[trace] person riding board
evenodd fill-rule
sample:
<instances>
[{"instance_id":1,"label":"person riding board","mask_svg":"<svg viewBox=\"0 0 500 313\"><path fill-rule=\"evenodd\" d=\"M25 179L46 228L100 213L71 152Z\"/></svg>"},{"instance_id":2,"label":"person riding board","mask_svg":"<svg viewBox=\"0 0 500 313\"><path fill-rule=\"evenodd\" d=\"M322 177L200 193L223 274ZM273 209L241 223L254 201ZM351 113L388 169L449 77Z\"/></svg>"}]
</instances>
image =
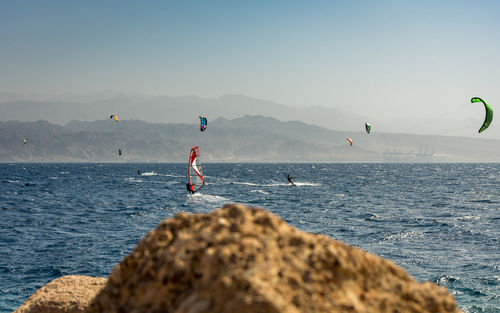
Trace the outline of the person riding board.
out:
<instances>
[{"instance_id":1,"label":"person riding board","mask_svg":"<svg viewBox=\"0 0 500 313\"><path fill-rule=\"evenodd\" d=\"M187 190L190 194L194 194L193 187L194 186L189 183L186 183L186 186Z\"/></svg>"},{"instance_id":2,"label":"person riding board","mask_svg":"<svg viewBox=\"0 0 500 313\"><path fill-rule=\"evenodd\" d=\"M293 179L290 175L289 173L287 177L287 178L290 183L295 186L296 186L292 180Z\"/></svg>"}]
</instances>

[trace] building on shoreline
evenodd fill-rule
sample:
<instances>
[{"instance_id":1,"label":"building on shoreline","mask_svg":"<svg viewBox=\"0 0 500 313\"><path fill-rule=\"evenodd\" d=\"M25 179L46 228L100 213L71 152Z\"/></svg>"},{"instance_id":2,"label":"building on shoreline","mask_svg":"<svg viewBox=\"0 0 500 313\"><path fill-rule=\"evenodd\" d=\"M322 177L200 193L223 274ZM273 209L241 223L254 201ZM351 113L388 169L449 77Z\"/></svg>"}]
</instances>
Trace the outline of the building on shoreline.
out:
<instances>
[{"instance_id":1,"label":"building on shoreline","mask_svg":"<svg viewBox=\"0 0 500 313\"><path fill-rule=\"evenodd\" d=\"M434 152L432 148L424 147L420 146L418 152L405 152L397 150L391 150L393 151L386 150L383 154L384 161L393 163L404 162L421 162L425 163L433 161Z\"/></svg>"}]
</instances>

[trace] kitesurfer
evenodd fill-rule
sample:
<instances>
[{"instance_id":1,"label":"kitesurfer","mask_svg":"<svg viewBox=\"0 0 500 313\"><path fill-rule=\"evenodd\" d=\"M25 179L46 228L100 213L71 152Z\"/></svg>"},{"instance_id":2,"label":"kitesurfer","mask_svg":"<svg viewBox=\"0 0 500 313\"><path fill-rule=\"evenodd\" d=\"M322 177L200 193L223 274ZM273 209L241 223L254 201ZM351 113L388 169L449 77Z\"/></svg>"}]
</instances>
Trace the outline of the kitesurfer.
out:
<instances>
[{"instance_id":1,"label":"kitesurfer","mask_svg":"<svg viewBox=\"0 0 500 313\"><path fill-rule=\"evenodd\" d=\"M141 171L139 169L137 172L138 175L141 175Z\"/></svg>"},{"instance_id":2,"label":"kitesurfer","mask_svg":"<svg viewBox=\"0 0 500 313\"><path fill-rule=\"evenodd\" d=\"M296 186L292 180L293 179L290 175L289 173L287 177L287 178L290 183L295 186Z\"/></svg>"}]
</instances>

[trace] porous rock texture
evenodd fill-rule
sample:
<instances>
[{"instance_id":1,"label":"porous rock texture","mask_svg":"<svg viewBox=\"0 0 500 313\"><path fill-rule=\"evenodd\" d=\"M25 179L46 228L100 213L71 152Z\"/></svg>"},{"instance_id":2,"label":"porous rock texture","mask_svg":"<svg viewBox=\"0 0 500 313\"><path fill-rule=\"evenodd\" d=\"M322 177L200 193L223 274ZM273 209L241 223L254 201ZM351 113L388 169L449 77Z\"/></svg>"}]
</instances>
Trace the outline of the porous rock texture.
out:
<instances>
[{"instance_id":1,"label":"porous rock texture","mask_svg":"<svg viewBox=\"0 0 500 313\"><path fill-rule=\"evenodd\" d=\"M105 287L90 306L88 313L107 312L170 312L181 313L236 312L252 313L297 312L340 312L389 313L460 312L453 298L446 289L429 282L419 283L402 269L389 261L322 235L304 233L292 227L276 216L261 209L246 207L242 205L227 205L208 214L177 214L174 218L164 220L155 230L151 231L121 263L114 268Z\"/></svg>"},{"instance_id":2,"label":"porous rock texture","mask_svg":"<svg viewBox=\"0 0 500 313\"><path fill-rule=\"evenodd\" d=\"M79 313L83 313L88 308L89 304L95 297L98 292L105 286L107 279L101 278L73 275L69 275L55 279L42 287L26 300L24 304L19 307L14 313Z\"/></svg>"}]
</instances>

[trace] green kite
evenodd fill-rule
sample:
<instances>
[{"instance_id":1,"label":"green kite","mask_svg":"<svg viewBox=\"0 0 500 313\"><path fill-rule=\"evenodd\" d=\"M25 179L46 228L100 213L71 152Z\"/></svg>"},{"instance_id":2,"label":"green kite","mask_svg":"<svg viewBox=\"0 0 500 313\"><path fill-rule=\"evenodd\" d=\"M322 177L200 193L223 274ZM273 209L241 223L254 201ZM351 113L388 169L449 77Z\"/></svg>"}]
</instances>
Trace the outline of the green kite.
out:
<instances>
[{"instance_id":1,"label":"green kite","mask_svg":"<svg viewBox=\"0 0 500 313\"><path fill-rule=\"evenodd\" d=\"M482 102L484 105L486 112L485 119L480 129L479 128L479 133L480 133L487 129L492 121L493 117L493 111L492 109L485 101L478 97L474 97L471 99L471 103Z\"/></svg>"}]
</instances>

